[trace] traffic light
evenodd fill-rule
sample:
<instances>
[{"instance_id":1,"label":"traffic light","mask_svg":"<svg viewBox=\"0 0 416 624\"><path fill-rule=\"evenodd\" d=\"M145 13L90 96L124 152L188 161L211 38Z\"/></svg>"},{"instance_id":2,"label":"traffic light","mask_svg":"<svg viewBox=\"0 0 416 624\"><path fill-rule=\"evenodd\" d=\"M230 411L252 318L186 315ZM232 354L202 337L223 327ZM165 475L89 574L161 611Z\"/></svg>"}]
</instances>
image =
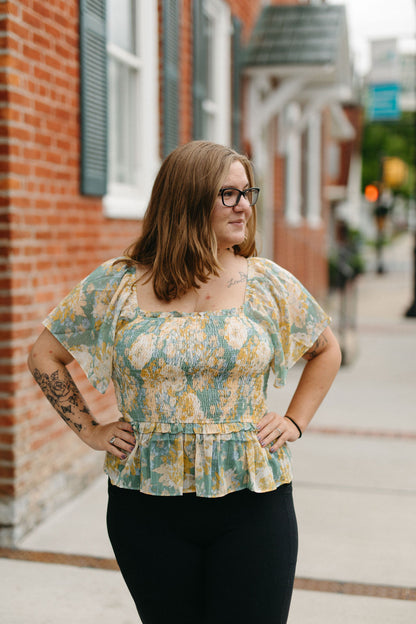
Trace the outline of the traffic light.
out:
<instances>
[{"instance_id":1,"label":"traffic light","mask_svg":"<svg viewBox=\"0 0 416 624\"><path fill-rule=\"evenodd\" d=\"M367 201L371 203L376 203L379 198L379 189L377 185L375 184L368 184L365 188L364 194Z\"/></svg>"},{"instance_id":2,"label":"traffic light","mask_svg":"<svg viewBox=\"0 0 416 624\"><path fill-rule=\"evenodd\" d=\"M387 157L383 159L383 181L386 186L390 188L397 188L406 182L408 175L408 167L406 163L401 159L396 157Z\"/></svg>"}]
</instances>

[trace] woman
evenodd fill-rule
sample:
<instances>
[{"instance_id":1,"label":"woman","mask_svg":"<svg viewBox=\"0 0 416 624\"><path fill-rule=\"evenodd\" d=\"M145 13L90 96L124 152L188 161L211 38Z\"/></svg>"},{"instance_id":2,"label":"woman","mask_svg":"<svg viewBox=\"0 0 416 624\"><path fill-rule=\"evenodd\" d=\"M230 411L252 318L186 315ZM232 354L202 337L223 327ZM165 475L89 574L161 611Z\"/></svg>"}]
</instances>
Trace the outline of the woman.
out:
<instances>
[{"instance_id":1,"label":"woman","mask_svg":"<svg viewBox=\"0 0 416 624\"><path fill-rule=\"evenodd\" d=\"M197 140L176 149L165 159L157 176L143 224L142 235L124 257L104 263L72 291L44 322L46 327L33 348L29 360L31 372L58 413L84 442L94 449L106 451L105 470L109 478L108 531L122 573L144 624L286 622L292 593L297 551L297 530L291 490L292 478L287 444L300 438L329 388L340 364L340 353L326 314L293 276L269 260L255 257L256 202L259 191L254 185L250 161L229 148ZM65 366L75 357L94 386L104 392L112 378L122 419L102 425L92 416ZM285 415L267 410L266 391L270 368L274 373L277 387L284 384L288 368L303 356L306 360L304 372Z\"/></svg>"}]
</instances>

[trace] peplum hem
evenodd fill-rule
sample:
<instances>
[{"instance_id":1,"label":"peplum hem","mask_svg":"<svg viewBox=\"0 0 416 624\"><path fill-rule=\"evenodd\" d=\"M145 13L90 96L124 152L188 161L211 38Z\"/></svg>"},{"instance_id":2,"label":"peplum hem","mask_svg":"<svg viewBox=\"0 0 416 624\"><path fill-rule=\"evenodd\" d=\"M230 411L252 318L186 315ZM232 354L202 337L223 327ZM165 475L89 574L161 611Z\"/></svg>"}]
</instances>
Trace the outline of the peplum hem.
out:
<instances>
[{"instance_id":1,"label":"peplum hem","mask_svg":"<svg viewBox=\"0 0 416 624\"><path fill-rule=\"evenodd\" d=\"M216 422L166 422L156 421L136 422L128 420L136 433L141 434L151 434L155 433L170 434L200 434L204 435L209 434L224 434L235 433L241 431L256 431L256 425L251 421L242 421L224 422L220 423Z\"/></svg>"},{"instance_id":2,"label":"peplum hem","mask_svg":"<svg viewBox=\"0 0 416 624\"><path fill-rule=\"evenodd\" d=\"M134 450L122 461L107 453L105 471L113 485L127 489L139 490L147 494L161 496L178 496L191 492L201 497L215 498L246 488L259 493L272 490L284 483L289 483L292 479L289 450L285 444L278 452L272 454L258 442L255 425L250 422L216 423L133 423L136 435L136 444Z\"/></svg>"}]
</instances>

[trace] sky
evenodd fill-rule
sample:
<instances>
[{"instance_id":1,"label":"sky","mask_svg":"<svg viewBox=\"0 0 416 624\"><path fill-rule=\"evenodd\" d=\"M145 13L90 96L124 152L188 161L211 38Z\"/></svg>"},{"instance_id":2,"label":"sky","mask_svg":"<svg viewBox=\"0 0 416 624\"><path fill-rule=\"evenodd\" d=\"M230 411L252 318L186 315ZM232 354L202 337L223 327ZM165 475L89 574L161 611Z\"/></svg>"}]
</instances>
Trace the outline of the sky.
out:
<instances>
[{"instance_id":1,"label":"sky","mask_svg":"<svg viewBox=\"0 0 416 624\"><path fill-rule=\"evenodd\" d=\"M399 50L407 51L416 49L415 39L416 35L416 0L327 0L328 4L346 5L350 45L352 49L355 67L359 73L363 74L368 71L370 64L370 50L369 41L377 39L395 38L399 39Z\"/></svg>"}]
</instances>

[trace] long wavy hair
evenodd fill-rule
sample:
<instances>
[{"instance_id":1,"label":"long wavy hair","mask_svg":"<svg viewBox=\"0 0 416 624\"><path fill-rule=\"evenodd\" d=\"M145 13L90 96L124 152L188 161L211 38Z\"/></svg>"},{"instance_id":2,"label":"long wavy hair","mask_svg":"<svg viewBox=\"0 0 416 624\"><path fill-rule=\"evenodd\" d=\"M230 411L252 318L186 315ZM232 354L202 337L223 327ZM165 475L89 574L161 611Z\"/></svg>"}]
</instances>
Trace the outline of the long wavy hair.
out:
<instances>
[{"instance_id":1,"label":"long wavy hair","mask_svg":"<svg viewBox=\"0 0 416 624\"><path fill-rule=\"evenodd\" d=\"M217 243L211 224L211 214L221 186L233 162L238 161L244 166L250 187L254 185L253 169L248 158L225 146L206 141L193 141L175 149L164 160L155 180L150 199L143 221L141 236L126 250L124 260L147 269L144 275L145 282L152 280L154 291L158 299L168 302L207 281L210 275L218 275L221 268L217 256ZM256 255L255 233L256 229L256 209L253 205L251 217L247 223L244 241L239 245L234 246L234 253L245 257Z\"/></svg>"}]
</instances>

